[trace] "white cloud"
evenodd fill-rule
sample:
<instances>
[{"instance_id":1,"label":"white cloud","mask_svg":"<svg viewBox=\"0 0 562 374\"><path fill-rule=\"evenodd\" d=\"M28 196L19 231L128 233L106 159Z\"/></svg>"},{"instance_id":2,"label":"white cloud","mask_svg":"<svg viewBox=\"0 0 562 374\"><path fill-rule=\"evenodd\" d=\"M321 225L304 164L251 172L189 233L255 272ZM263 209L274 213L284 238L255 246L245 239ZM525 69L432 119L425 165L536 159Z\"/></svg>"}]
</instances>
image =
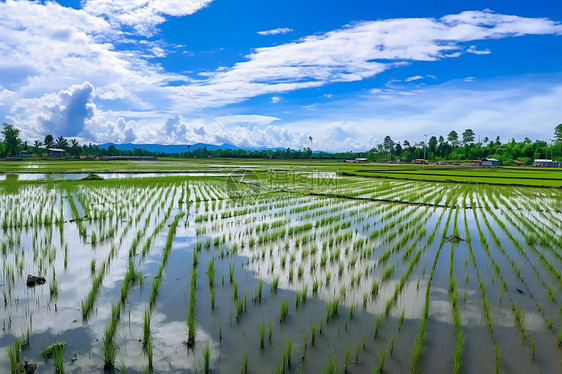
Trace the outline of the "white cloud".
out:
<instances>
[{"instance_id":1,"label":"white cloud","mask_svg":"<svg viewBox=\"0 0 562 374\"><path fill-rule=\"evenodd\" d=\"M258 31L257 33L260 35L265 35L263 36L269 35L286 34L293 31L292 29L288 28L275 28L277 29L273 29L264 31Z\"/></svg>"},{"instance_id":2,"label":"white cloud","mask_svg":"<svg viewBox=\"0 0 562 374\"><path fill-rule=\"evenodd\" d=\"M281 98L277 96L273 96L271 99L271 102L274 103L279 103L281 99Z\"/></svg>"},{"instance_id":3,"label":"white cloud","mask_svg":"<svg viewBox=\"0 0 562 374\"><path fill-rule=\"evenodd\" d=\"M388 61L432 61L460 56L465 50L461 42L501 38L533 34L562 34L562 24L543 18L528 18L498 14L486 11L482 12L469 11L436 19L428 18L391 19L387 20L358 22L340 29L321 34L311 35L294 42L254 50L245 62L239 62L229 69L206 73L208 79L192 82L189 88L196 98L207 105L221 105L238 102L255 96L321 86L329 83L357 81L372 77L397 65Z\"/></svg>"},{"instance_id":4,"label":"white cloud","mask_svg":"<svg viewBox=\"0 0 562 374\"><path fill-rule=\"evenodd\" d=\"M154 28L165 21L164 16L181 16L190 15L207 6L213 0L87 0L84 5L85 11L93 15L106 17L110 22L119 26L124 25L132 27L137 33L148 36L153 35L157 30Z\"/></svg>"},{"instance_id":5,"label":"white cloud","mask_svg":"<svg viewBox=\"0 0 562 374\"><path fill-rule=\"evenodd\" d=\"M482 50L477 50L475 45L471 45L466 51L469 53L480 55L486 54L490 54L492 52L488 49Z\"/></svg>"},{"instance_id":6,"label":"white cloud","mask_svg":"<svg viewBox=\"0 0 562 374\"><path fill-rule=\"evenodd\" d=\"M413 76L405 79L405 82L409 82L419 80L424 78L423 76L417 75L415 76Z\"/></svg>"},{"instance_id":7,"label":"white cloud","mask_svg":"<svg viewBox=\"0 0 562 374\"><path fill-rule=\"evenodd\" d=\"M289 43L253 50L244 61L193 77L168 72L149 58L168 54L166 43L152 39L144 39L138 35L154 35L166 17L188 15L207 6L211 0L166 1L162 0L90 0L83 3L84 9L78 10L64 7L55 2L5 1L0 6L0 115L18 126L26 138L42 138L49 132L58 135L76 136L83 142L160 142L165 144L203 142L218 144L224 142L263 146L290 146L296 148L308 145L308 135L312 134L317 140L336 125L332 120L342 115L311 101L301 108L319 110L298 112L317 115L332 114L317 121L299 120L300 127L294 127L280 118L257 115L252 107L241 114L234 114L215 109L259 95L271 95L273 103L283 92L323 86L331 83L365 80L396 66L414 61L433 61L453 57L465 53L489 53L478 49L474 41L532 34L561 34L562 28L557 22L542 18L527 18L484 12L465 12L440 18L396 19L358 22L333 31L311 35ZM329 145L327 149L367 146L376 136L367 134L376 124L388 129L397 125L390 119L379 119L375 121L364 120L348 123L354 128L335 137L337 144ZM385 93L385 103L394 108L398 97L417 97L425 92L390 88ZM199 104L220 112L217 118L227 132L202 113ZM185 81L189 96L176 84ZM494 108L478 111L482 118ZM397 117L406 120L401 107ZM411 123L425 123L426 119ZM123 42L128 48L120 48Z\"/></svg>"}]
</instances>

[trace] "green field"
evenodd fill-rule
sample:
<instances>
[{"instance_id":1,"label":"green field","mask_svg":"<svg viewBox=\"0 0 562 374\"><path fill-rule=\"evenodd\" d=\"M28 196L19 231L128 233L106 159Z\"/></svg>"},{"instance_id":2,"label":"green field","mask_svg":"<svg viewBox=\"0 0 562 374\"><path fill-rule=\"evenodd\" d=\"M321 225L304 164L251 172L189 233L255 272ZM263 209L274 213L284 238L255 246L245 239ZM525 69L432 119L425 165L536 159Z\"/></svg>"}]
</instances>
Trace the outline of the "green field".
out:
<instances>
[{"instance_id":1,"label":"green field","mask_svg":"<svg viewBox=\"0 0 562 374\"><path fill-rule=\"evenodd\" d=\"M530 186L562 187L562 169L548 169L525 167L504 167L490 168L459 166L449 166L429 165L422 169L421 165L408 164L404 165L376 164L372 163L358 164L352 164L329 160L270 160L248 159L185 159L163 158L156 161L127 162L121 161L83 161L49 160L6 162L0 162L0 173L52 173L127 172L149 172L222 171L227 172L240 169L249 169L258 172L268 172L272 170L333 172L355 176L427 181L446 181L468 183L494 184Z\"/></svg>"}]
</instances>

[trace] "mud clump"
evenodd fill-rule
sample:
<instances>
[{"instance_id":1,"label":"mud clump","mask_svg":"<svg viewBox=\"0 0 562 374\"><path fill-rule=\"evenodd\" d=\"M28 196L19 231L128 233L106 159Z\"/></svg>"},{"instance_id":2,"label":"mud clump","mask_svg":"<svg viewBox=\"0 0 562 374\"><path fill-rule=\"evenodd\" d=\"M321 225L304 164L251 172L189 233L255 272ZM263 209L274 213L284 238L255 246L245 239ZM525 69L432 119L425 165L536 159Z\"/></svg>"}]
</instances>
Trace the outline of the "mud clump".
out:
<instances>
[{"instance_id":1,"label":"mud clump","mask_svg":"<svg viewBox=\"0 0 562 374\"><path fill-rule=\"evenodd\" d=\"M457 243L463 241L464 241L464 239L458 236L453 234L448 237L444 238L448 241L453 243Z\"/></svg>"}]
</instances>

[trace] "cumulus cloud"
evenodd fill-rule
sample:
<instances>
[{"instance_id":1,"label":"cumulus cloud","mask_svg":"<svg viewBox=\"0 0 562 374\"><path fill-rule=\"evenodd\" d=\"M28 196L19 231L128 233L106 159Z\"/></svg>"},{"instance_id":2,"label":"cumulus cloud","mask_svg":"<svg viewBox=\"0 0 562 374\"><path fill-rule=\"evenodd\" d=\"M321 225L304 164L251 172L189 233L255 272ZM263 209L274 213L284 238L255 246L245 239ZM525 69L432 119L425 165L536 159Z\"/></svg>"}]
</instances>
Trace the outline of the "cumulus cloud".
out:
<instances>
[{"instance_id":1,"label":"cumulus cloud","mask_svg":"<svg viewBox=\"0 0 562 374\"><path fill-rule=\"evenodd\" d=\"M80 134L84 128L85 122L92 117L96 106L92 102L94 95L94 88L89 82L85 82L81 85L76 85L67 90L60 91L52 103L43 108L43 113L38 118L39 123L45 131L49 131L62 136L74 137Z\"/></svg>"},{"instance_id":2,"label":"cumulus cloud","mask_svg":"<svg viewBox=\"0 0 562 374\"><path fill-rule=\"evenodd\" d=\"M271 102L277 104L275 103L279 103L281 99L281 98L277 96L273 96L271 99Z\"/></svg>"},{"instance_id":3,"label":"cumulus cloud","mask_svg":"<svg viewBox=\"0 0 562 374\"><path fill-rule=\"evenodd\" d=\"M292 32L293 30L289 28L275 28L277 29L273 29L264 31L258 31L257 33L260 35L266 36L268 35L287 34L288 32Z\"/></svg>"}]
</instances>

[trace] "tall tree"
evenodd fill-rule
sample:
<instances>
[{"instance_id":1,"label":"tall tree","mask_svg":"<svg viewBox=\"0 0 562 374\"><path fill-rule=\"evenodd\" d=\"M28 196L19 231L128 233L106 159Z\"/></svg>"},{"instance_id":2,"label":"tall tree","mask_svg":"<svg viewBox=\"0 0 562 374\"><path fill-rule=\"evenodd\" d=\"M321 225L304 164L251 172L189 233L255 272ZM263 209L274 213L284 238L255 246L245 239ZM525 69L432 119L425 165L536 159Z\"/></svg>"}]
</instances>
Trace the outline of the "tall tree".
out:
<instances>
[{"instance_id":1,"label":"tall tree","mask_svg":"<svg viewBox=\"0 0 562 374\"><path fill-rule=\"evenodd\" d=\"M456 131L452 130L447 136L447 140L454 146L456 146L458 143L458 134Z\"/></svg>"},{"instance_id":2,"label":"tall tree","mask_svg":"<svg viewBox=\"0 0 562 374\"><path fill-rule=\"evenodd\" d=\"M54 145L54 139L53 135L50 135L50 134L46 136L43 142L46 148L52 148Z\"/></svg>"},{"instance_id":3,"label":"tall tree","mask_svg":"<svg viewBox=\"0 0 562 374\"><path fill-rule=\"evenodd\" d=\"M436 136L433 136L429 139L428 144L428 148L429 152L434 153L436 149L437 143L438 142Z\"/></svg>"},{"instance_id":4,"label":"tall tree","mask_svg":"<svg viewBox=\"0 0 562 374\"><path fill-rule=\"evenodd\" d=\"M394 144L390 136L387 135L384 139L383 142L384 149L391 154L393 150Z\"/></svg>"},{"instance_id":5,"label":"tall tree","mask_svg":"<svg viewBox=\"0 0 562 374\"><path fill-rule=\"evenodd\" d=\"M557 143L558 143L562 142L562 123L560 124L559 124L555 127L554 138Z\"/></svg>"},{"instance_id":6,"label":"tall tree","mask_svg":"<svg viewBox=\"0 0 562 374\"><path fill-rule=\"evenodd\" d=\"M3 123L3 129L1 133L4 137L5 151L7 155L13 155L17 154L20 143L21 145L21 140L19 137L20 130L16 128L12 125L7 123Z\"/></svg>"},{"instance_id":7,"label":"tall tree","mask_svg":"<svg viewBox=\"0 0 562 374\"><path fill-rule=\"evenodd\" d=\"M475 137L475 134L473 130L471 129L466 129L462 134L463 140L463 144L469 144L473 142Z\"/></svg>"}]
</instances>

